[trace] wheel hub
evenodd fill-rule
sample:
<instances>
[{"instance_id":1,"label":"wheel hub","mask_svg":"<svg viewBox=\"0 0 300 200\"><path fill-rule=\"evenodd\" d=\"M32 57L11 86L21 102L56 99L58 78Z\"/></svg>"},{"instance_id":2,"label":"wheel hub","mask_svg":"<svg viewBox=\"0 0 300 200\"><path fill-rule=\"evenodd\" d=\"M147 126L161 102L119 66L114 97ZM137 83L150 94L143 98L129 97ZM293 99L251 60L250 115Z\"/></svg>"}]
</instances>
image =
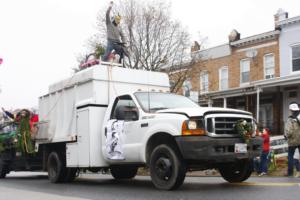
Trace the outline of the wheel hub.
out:
<instances>
[{"instance_id":1,"label":"wheel hub","mask_svg":"<svg viewBox=\"0 0 300 200\"><path fill-rule=\"evenodd\" d=\"M155 166L157 175L160 179L167 180L171 177L172 171L172 165L171 161L167 158L159 158L156 162Z\"/></svg>"}]
</instances>

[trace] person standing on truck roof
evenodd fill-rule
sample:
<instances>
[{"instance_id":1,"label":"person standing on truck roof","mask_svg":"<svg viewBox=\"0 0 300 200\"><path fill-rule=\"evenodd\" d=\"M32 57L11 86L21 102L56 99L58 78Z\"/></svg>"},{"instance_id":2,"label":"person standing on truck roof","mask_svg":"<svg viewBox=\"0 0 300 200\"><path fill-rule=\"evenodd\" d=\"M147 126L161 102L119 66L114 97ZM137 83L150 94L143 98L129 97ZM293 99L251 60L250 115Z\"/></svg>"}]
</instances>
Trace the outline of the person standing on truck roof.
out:
<instances>
[{"instance_id":1,"label":"person standing on truck roof","mask_svg":"<svg viewBox=\"0 0 300 200\"><path fill-rule=\"evenodd\" d=\"M126 41L125 37L122 31L119 26L121 20L121 16L119 14L114 16L115 17L110 18L110 13L112 9L113 3L113 1L111 1L107 11L106 13L106 17L107 37L107 45L103 58L104 61L108 61L110 53L115 49L116 53L120 55L119 63L121 63L122 58L123 60L124 55L128 57L128 53L124 45L125 45Z\"/></svg>"},{"instance_id":2,"label":"person standing on truck roof","mask_svg":"<svg viewBox=\"0 0 300 200\"><path fill-rule=\"evenodd\" d=\"M289 109L291 113L291 116L288 117L286 124L285 131L285 135L287 139L288 143L288 170L287 175L289 176L293 176L293 174L294 158L293 160L294 154L296 149L300 150L300 123L297 117L299 114L299 107L297 103L292 103L289 105Z\"/></svg>"}]
</instances>

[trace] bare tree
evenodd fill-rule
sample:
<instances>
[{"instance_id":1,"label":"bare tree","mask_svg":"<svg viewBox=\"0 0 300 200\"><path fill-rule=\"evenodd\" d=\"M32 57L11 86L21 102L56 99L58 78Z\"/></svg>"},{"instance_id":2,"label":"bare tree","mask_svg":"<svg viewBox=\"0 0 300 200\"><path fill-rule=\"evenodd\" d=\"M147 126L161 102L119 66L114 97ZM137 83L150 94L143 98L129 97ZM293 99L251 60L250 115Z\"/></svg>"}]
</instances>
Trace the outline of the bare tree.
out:
<instances>
[{"instance_id":1,"label":"bare tree","mask_svg":"<svg viewBox=\"0 0 300 200\"><path fill-rule=\"evenodd\" d=\"M191 56L190 45L191 44L189 32L177 21L172 19L170 10L171 4L163 0L151 1L125 0L120 1L114 2L114 6L112 11L112 15L120 14L122 17L121 27L127 39L127 44L130 54L129 58L125 58L125 66L129 68L149 70L152 71L163 71L169 74L172 83L171 92L178 92L187 78L191 79L195 78L197 69L196 68L195 62L199 63L200 59L199 56ZM99 44L106 44L106 31L105 18L106 8L103 7L99 12L97 20L98 29L98 33L94 36L90 45ZM200 50L201 42L198 50Z\"/></svg>"},{"instance_id":2,"label":"bare tree","mask_svg":"<svg viewBox=\"0 0 300 200\"><path fill-rule=\"evenodd\" d=\"M168 73L171 81L171 89L170 87L171 92L176 93L177 93L181 90L183 85L186 80L190 80L190 81L199 83L199 80L201 72L206 70L206 64L208 60L207 58L203 58L205 57L201 51L204 48L203 45L206 41L206 38L199 38L199 44L196 40L191 48L190 55L190 59L184 62L178 62L181 64L177 65L173 65L169 67L164 70ZM196 91L201 92L199 87ZM193 87L194 92L195 91L195 87ZM196 85L199 86L199 84Z\"/></svg>"}]
</instances>

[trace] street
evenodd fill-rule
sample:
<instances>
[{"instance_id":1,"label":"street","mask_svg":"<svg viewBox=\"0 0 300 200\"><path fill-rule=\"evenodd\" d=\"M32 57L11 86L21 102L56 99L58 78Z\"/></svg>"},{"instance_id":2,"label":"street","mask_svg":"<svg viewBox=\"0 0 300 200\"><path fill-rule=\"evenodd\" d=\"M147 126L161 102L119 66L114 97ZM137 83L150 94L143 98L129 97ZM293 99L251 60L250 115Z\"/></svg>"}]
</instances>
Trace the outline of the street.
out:
<instances>
[{"instance_id":1,"label":"street","mask_svg":"<svg viewBox=\"0 0 300 200\"><path fill-rule=\"evenodd\" d=\"M226 182L220 177L187 177L182 187L175 191L160 191L154 188L148 176L137 176L134 180L116 181L109 175L91 174L81 174L73 183L65 184L50 184L45 173L18 172L9 174L5 179L0 179L0 200L16 199L45 200L74 200L99 199L103 200L108 199L168 199L172 200L176 199L180 200L191 199L203 199L207 200L212 199L232 200L236 199L249 200L257 199L286 200L294 200L299 198L300 194L300 178L276 177L254 177L247 180L246 182L238 184L230 184Z\"/></svg>"}]
</instances>

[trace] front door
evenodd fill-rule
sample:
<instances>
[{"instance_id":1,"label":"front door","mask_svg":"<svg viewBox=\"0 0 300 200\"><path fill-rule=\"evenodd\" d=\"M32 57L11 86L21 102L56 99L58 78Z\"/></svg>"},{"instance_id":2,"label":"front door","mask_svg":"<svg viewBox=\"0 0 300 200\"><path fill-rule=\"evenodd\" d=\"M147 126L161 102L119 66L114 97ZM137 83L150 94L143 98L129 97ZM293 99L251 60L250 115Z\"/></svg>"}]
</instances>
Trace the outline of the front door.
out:
<instances>
[{"instance_id":1,"label":"front door","mask_svg":"<svg viewBox=\"0 0 300 200\"><path fill-rule=\"evenodd\" d=\"M140 122L138 114L137 115L136 117L132 117L131 114L128 118L128 115L124 116L118 116L120 115L118 111L122 106L123 110L125 108L130 114L130 111L134 111L136 113L139 113L136 105L132 98L128 95L124 95L117 98L115 103L114 104L112 112L110 119L124 120L124 133L122 137L121 135L122 141L122 146L123 154L125 159L124 162L137 162L141 159L140 158L139 156L142 149L142 144L141 146L143 136L143 132L141 130L141 122Z\"/></svg>"}]
</instances>

